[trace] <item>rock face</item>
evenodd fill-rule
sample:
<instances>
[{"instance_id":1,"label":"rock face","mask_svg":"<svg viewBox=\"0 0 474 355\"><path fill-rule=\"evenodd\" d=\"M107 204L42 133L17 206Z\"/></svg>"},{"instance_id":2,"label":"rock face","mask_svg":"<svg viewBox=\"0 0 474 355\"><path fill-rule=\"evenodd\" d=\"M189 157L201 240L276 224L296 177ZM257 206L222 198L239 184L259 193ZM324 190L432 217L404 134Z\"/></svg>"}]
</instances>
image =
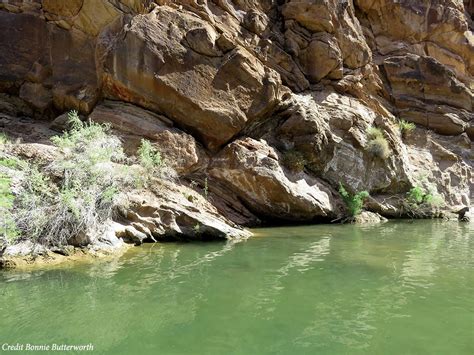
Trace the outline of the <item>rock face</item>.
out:
<instances>
[{"instance_id":1,"label":"rock face","mask_svg":"<svg viewBox=\"0 0 474 355\"><path fill-rule=\"evenodd\" d=\"M108 122L122 137L128 152L134 154L142 138L150 139L184 180L192 180L208 191L217 212L240 224L253 225L266 220L302 221L329 220L343 215L343 207L337 191L340 182L351 192L366 190L371 194L369 209L391 217L403 214L402 202L410 188L420 186L441 196L448 206L471 204L473 183L472 154L473 127L474 49L472 2L456 0L437 1L354 0L218 1L200 0L154 1L121 0L27 1L6 0L0 3L0 85L0 127L10 132L15 130L8 116L15 115L52 119L74 108L98 122ZM156 196L149 195L150 202L129 218L166 226L160 235L190 233L189 224L204 224L193 212L185 211L186 229L177 221L164 221ZM384 159L370 150L374 143L367 132L372 126L380 129L386 152ZM399 119L417 124L414 131L402 135L398 126ZM175 200L172 204L171 210L178 210L181 202ZM210 230L215 226L211 223L204 228Z\"/></svg>"},{"instance_id":2,"label":"rock face","mask_svg":"<svg viewBox=\"0 0 474 355\"><path fill-rule=\"evenodd\" d=\"M116 229L116 235L139 245L147 239L156 241L163 240L198 240L229 239L238 240L250 237L251 233L240 228L222 217L212 205L202 196L191 189L168 182L156 182L151 190L137 194L127 196L128 200L127 207L122 213L126 223L125 227Z\"/></svg>"},{"instance_id":3,"label":"rock face","mask_svg":"<svg viewBox=\"0 0 474 355\"><path fill-rule=\"evenodd\" d=\"M323 217L329 218L338 215L337 204L338 199L329 186L318 179L304 173L296 174L286 171L280 164L278 153L264 141L257 141L250 138L242 140L237 140L230 144L214 158L209 169L210 176L227 184L229 188L244 200L249 209L268 218L299 221L310 220Z\"/></svg>"},{"instance_id":4,"label":"rock face","mask_svg":"<svg viewBox=\"0 0 474 355\"><path fill-rule=\"evenodd\" d=\"M173 10L167 7L159 7L148 14L135 17L124 31L122 41L117 42L106 58L104 72L105 95L109 97L129 101L166 114L181 126L195 133L207 147L214 150L228 141L250 123L272 112L280 97L280 80L278 75L270 69L265 67L253 55L243 48L228 49L219 47L219 35L213 27L189 13Z\"/></svg>"}]
</instances>

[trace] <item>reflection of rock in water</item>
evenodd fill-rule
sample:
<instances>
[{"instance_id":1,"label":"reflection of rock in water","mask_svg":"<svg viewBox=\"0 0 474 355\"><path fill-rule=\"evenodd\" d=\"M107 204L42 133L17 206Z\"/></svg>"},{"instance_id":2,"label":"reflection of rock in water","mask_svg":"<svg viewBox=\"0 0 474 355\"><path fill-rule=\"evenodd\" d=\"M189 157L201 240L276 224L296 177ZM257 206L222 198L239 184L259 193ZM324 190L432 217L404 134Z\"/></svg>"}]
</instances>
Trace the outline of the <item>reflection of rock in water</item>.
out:
<instances>
[{"instance_id":1,"label":"reflection of rock in water","mask_svg":"<svg viewBox=\"0 0 474 355\"><path fill-rule=\"evenodd\" d=\"M275 271L276 275L272 275L269 280L263 283L263 288L256 295L256 305L257 309L264 313L271 313L275 311L275 307L274 306L276 297L284 288L282 285L282 279L290 275L290 271L295 269L297 272L303 273L309 270L313 267L313 263L317 262L324 261L324 257L330 253L330 243L331 237L329 234L318 241L313 243L303 251L294 253L290 256L288 262L283 266Z\"/></svg>"},{"instance_id":2,"label":"reflection of rock in water","mask_svg":"<svg viewBox=\"0 0 474 355\"><path fill-rule=\"evenodd\" d=\"M470 220L470 215L468 214L469 210L469 207L464 207L455 212L458 216L459 221L465 222L469 222Z\"/></svg>"}]
</instances>

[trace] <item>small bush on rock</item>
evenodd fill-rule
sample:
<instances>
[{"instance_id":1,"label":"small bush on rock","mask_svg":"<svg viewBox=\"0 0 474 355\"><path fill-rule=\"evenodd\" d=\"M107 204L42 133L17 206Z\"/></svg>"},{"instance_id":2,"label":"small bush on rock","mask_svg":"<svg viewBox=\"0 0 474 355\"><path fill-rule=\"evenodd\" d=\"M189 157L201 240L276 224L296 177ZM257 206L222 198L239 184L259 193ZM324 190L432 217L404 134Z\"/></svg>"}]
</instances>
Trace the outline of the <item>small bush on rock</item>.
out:
<instances>
[{"instance_id":1,"label":"small bush on rock","mask_svg":"<svg viewBox=\"0 0 474 355\"><path fill-rule=\"evenodd\" d=\"M112 216L115 210L127 202L119 196L122 192L136 188L137 180L146 184L157 171L161 177L171 175L166 170L162 156L150 142L143 140L138 153L138 164L133 164L131 159L126 159L120 139L112 134L108 125L81 121L76 111L71 111L68 115L68 123L69 131L50 139L60 152L54 161L40 169L34 165L7 155L0 158L0 169L16 169L18 178L18 191L14 199L10 187L10 180L0 180L0 208L3 218L0 222L0 237L4 236L27 238L45 245L63 245L70 244L81 245L88 244L93 236L101 233L103 227Z\"/></svg>"},{"instance_id":2,"label":"small bush on rock","mask_svg":"<svg viewBox=\"0 0 474 355\"><path fill-rule=\"evenodd\" d=\"M76 112L72 111L69 116L70 131L52 138L52 142L62 151L60 157L44 169L59 181L54 181L35 166L29 165L23 168L23 177L21 191L15 201L13 213L17 226L22 235L48 245L63 245L78 237L98 232L107 219L111 217L118 192L126 187L128 177L116 163L125 158L119 138L110 134L108 126L90 122L86 123L81 121Z\"/></svg>"},{"instance_id":3,"label":"small bush on rock","mask_svg":"<svg viewBox=\"0 0 474 355\"><path fill-rule=\"evenodd\" d=\"M402 204L406 214L415 218L420 218L432 216L441 207L445 204L445 202L441 195L433 191L426 190L420 186L416 186L411 188L407 194L407 198L403 202Z\"/></svg>"},{"instance_id":4,"label":"small bush on rock","mask_svg":"<svg viewBox=\"0 0 474 355\"><path fill-rule=\"evenodd\" d=\"M371 127L367 129L367 134L369 138L370 139L381 138L385 138L384 137L382 130L376 127Z\"/></svg>"},{"instance_id":5,"label":"small bush on rock","mask_svg":"<svg viewBox=\"0 0 474 355\"><path fill-rule=\"evenodd\" d=\"M391 153L388 142L384 136L382 131L378 128L372 127L368 129L367 133L369 140L367 144L366 150L371 154L376 157L383 159L385 159L389 157Z\"/></svg>"},{"instance_id":6,"label":"small bush on rock","mask_svg":"<svg viewBox=\"0 0 474 355\"><path fill-rule=\"evenodd\" d=\"M283 165L290 170L294 172L299 172L303 171L306 164L306 160L301 152L292 149L287 151L283 153L282 160Z\"/></svg>"},{"instance_id":7,"label":"small bush on rock","mask_svg":"<svg viewBox=\"0 0 474 355\"><path fill-rule=\"evenodd\" d=\"M47 245L63 245L78 237L96 234L101 228L107 219L111 217L119 192L128 186L131 175L118 164L125 158L120 140L111 134L108 126L92 122L82 122L75 111L70 111L69 118L70 131L51 139L53 143L61 152L60 156L41 171L36 166L25 162L19 166L23 176L19 192L9 209L20 235Z\"/></svg>"},{"instance_id":8,"label":"small bush on rock","mask_svg":"<svg viewBox=\"0 0 474 355\"><path fill-rule=\"evenodd\" d=\"M413 131L416 127L416 126L414 123L403 120L400 120L398 124L399 129L402 136L403 137L405 137L408 133Z\"/></svg>"},{"instance_id":9,"label":"small bush on rock","mask_svg":"<svg viewBox=\"0 0 474 355\"><path fill-rule=\"evenodd\" d=\"M140 165L145 169L145 174L142 178L141 184L146 185L147 181L154 177L160 177L168 180L172 180L176 179L176 174L175 170L168 166L165 161L158 149L148 140L142 139L141 144L138 150L138 158Z\"/></svg>"},{"instance_id":10,"label":"small bush on rock","mask_svg":"<svg viewBox=\"0 0 474 355\"><path fill-rule=\"evenodd\" d=\"M351 216L355 216L361 213L364 202L370 195L367 191L361 191L353 195L350 194L345 188L341 182L339 185L339 192L342 198L345 203L349 213Z\"/></svg>"}]
</instances>

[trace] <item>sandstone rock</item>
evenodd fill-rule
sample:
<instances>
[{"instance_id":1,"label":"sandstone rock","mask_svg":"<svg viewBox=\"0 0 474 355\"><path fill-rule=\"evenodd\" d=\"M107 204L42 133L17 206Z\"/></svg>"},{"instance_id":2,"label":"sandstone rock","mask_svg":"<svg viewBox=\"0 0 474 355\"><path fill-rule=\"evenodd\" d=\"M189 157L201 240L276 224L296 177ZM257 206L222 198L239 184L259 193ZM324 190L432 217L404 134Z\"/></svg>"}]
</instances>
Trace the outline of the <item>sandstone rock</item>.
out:
<instances>
[{"instance_id":1,"label":"sandstone rock","mask_svg":"<svg viewBox=\"0 0 474 355\"><path fill-rule=\"evenodd\" d=\"M126 221L128 221L127 234L137 236L145 236L146 239L159 241L164 240L187 240L230 239L236 240L248 238L251 233L238 227L231 222L220 216L216 209L201 196L191 189L168 182L162 181L156 181L152 191L143 192L128 195L128 208L122 212Z\"/></svg>"},{"instance_id":2,"label":"sandstone rock","mask_svg":"<svg viewBox=\"0 0 474 355\"><path fill-rule=\"evenodd\" d=\"M259 119L271 112L278 102L280 83L279 77L243 48L237 48L222 57L210 57L184 47L183 40L190 31L199 28L210 28L207 24L188 13L176 11L166 7L159 7L149 14L136 16L124 34L124 39L108 54L104 79L106 96L135 103L150 109L162 112L179 124L197 135L206 146L212 149L216 149L242 130L248 123ZM210 48L199 48L200 52L210 50Z\"/></svg>"},{"instance_id":3,"label":"sandstone rock","mask_svg":"<svg viewBox=\"0 0 474 355\"><path fill-rule=\"evenodd\" d=\"M338 200L331 188L321 181L303 173L299 175L294 175L280 167L278 153L265 142L247 138L245 139L237 140L227 146L220 154L215 157L211 163L209 171L210 176L224 183L245 202L246 206L257 214L269 218L278 218L283 220L308 221L318 218L332 218L338 214Z\"/></svg>"},{"instance_id":4,"label":"sandstone rock","mask_svg":"<svg viewBox=\"0 0 474 355\"><path fill-rule=\"evenodd\" d=\"M83 0L73 0L66 2L59 0L42 0L42 6L43 10L52 14L57 15L63 17L72 17L77 15L83 5Z\"/></svg>"},{"instance_id":5,"label":"sandstone rock","mask_svg":"<svg viewBox=\"0 0 474 355\"><path fill-rule=\"evenodd\" d=\"M3 251L2 255L3 257L14 256L38 255L45 253L47 249L43 246L32 242L28 240L9 246Z\"/></svg>"},{"instance_id":6,"label":"sandstone rock","mask_svg":"<svg viewBox=\"0 0 474 355\"><path fill-rule=\"evenodd\" d=\"M308 46L306 50L302 51L300 55L300 62L304 65L307 77L313 82L317 82L327 76L331 79L338 79L342 78L342 56L336 41L330 36L326 34L318 37L314 37Z\"/></svg>"},{"instance_id":7,"label":"sandstone rock","mask_svg":"<svg viewBox=\"0 0 474 355\"><path fill-rule=\"evenodd\" d=\"M472 111L474 96L471 90L462 83L444 66L432 58L410 54L406 56L396 56L385 59L384 66L391 88L391 94L395 101L396 106L400 108L400 117L405 119L430 128L439 133L451 135L458 135L465 131L468 121L472 120Z\"/></svg>"},{"instance_id":8,"label":"sandstone rock","mask_svg":"<svg viewBox=\"0 0 474 355\"><path fill-rule=\"evenodd\" d=\"M50 126L50 128L61 132L66 130L70 128L69 127L68 120L69 120L68 113L63 113L55 118L51 123Z\"/></svg>"},{"instance_id":9,"label":"sandstone rock","mask_svg":"<svg viewBox=\"0 0 474 355\"><path fill-rule=\"evenodd\" d=\"M16 90L17 91L35 62L47 61L45 49L48 43L47 28L45 22L37 17L32 15L22 14L16 14L0 11L0 43L0 48L3 48L0 52L0 92Z\"/></svg>"},{"instance_id":10,"label":"sandstone rock","mask_svg":"<svg viewBox=\"0 0 474 355\"><path fill-rule=\"evenodd\" d=\"M59 152L57 148L51 145L42 144L36 143L22 143L12 145L10 150L12 154L20 157L20 158L35 162L37 164L42 165L46 165L50 163L55 160L59 156Z\"/></svg>"},{"instance_id":11,"label":"sandstone rock","mask_svg":"<svg viewBox=\"0 0 474 355\"><path fill-rule=\"evenodd\" d=\"M341 181L352 193L364 190L371 191L391 191L395 193L410 181L406 159L402 152L398 152L385 160L375 159L365 149L368 140L366 131L370 127L383 122L376 113L368 108L359 101L330 91L315 94L293 95L294 103L283 115L288 118L275 130L276 145L281 144L285 147L296 149L304 155L307 167L313 174L330 182L336 187ZM390 140L397 146L401 145L400 138L392 126L387 124L383 129Z\"/></svg>"},{"instance_id":12,"label":"sandstone rock","mask_svg":"<svg viewBox=\"0 0 474 355\"><path fill-rule=\"evenodd\" d=\"M285 17L286 18L295 20L308 29L314 32L326 32L330 33L334 32L334 27L332 7L334 1L326 0L318 2L293 0L285 4L282 12Z\"/></svg>"},{"instance_id":13,"label":"sandstone rock","mask_svg":"<svg viewBox=\"0 0 474 355\"><path fill-rule=\"evenodd\" d=\"M312 195L324 194L322 179L333 193L341 180L351 192L368 190L374 198L367 208L391 216L400 216L400 202L412 186L431 184L449 205L468 204L472 188L472 172L474 40L468 4L455 0L395 1L391 0L321 1L299 0L279 1L229 1L161 0L152 5L149 0L75 1L44 0L32 2L16 1L0 2L0 94L1 128L14 138L19 137L29 142L47 142L52 132L38 122L13 116L44 118L72 109L92 114L94 120L110 123L123 139L128 152L133 155L143 136L152 141L181 175L202 182L206 178L216 186L209 189L210 199L222 213L234 221L248 225L259 223L259 218L301 220L339 214L323 199L315 203ZM392 153L385 161L368 154L366 130L372 126L380 127ZM283 167L283 156L289 152L302 157L302 172L294 173ZM397 125L399 118L417 123L417 129L402 141ZM128 224L140 233L151 235L151 229L137 220ZM107 100L101 103L102 98L124 101L138 106ZM186 235L191 223L186 218ZM51 126L60 127L60 118ZM207 172L210 156L213 164Z\"/></svg>"},{"instance_id":14,"label":"sandstone rock","mask_svg":"<svg viewBox=\"0 0 474 355\"><path fill-rule=\"evenodd\" d=\"M30 83L26 82L20 87L19 97L24 100L28 103L33 107L41 112L43 112L52 105L52 95L50 91L45 88L42 84L34 83Z\"/></svg>"},{"instance_id":15,"label":"sandstone rock","mask_svg":"<svg viewBox=\"0 0 474 355\"><path fill-rule=\"evenodd\" d=\"M362 212L354 217L354 223L359 224L372 224L383 223L389 221L384 217L380 215L380 214L367 211L362 211Z\"/></svg>"},{"instance_id":16,"label":"sandstone rock","mask_svg":"<svg viewBox=\"0 0 474 355\"><path fill-rule=\"evenodd\" d=\"M145 110L133 105L106 100L102 104L98 105L90 115L90 119L97 122L110 124L113 129L121 136L126 151L131 154L135 154L143 138L151 141L161 153L167 165L174 169L180 174L188 174L206 165L208 160L207 155L204 150L191 135L185 133L174 127L172 122L164 116Z\"/></svg>"},{"instance_id":17,"label":"sandstone rock","mask_svg":"<svg viewBox=\"0 0 474 355\"><path fill-rule=\"evenodd\" d=\"M96 37L102 29L116 19L121 13L111 2L107 1L86 0L82 0L82 4L79 11L75 17L73 22L74 26L83 32Z\"/></svg>"},{"instance_id":18,"label":"sandstone rock","mask_svg":"<svg viewBox=\"0 0 474 355\"><path fill-rule=\"evenodd\" d=\"M394 53L399 48L410 51L410 44L419 43L433 43L460 57L464 63L459 63L465 68L460 70L472 76L474 68L474 39L468 27L462 2L453 0L441 2L437 1L427 1L419 2L380 0L375 1L369 0L357 0L356 5L367 15L371 29L379 44L379 50L384 54ZM449 64L451 59L445 61L445 54L438 55L431 51L431 55L443 64ZM385 46L381 39L385 39ZM383 48L384 46L393 48ZM472 78L467 80L472 82Z\"/></svg>"}]
</instances>

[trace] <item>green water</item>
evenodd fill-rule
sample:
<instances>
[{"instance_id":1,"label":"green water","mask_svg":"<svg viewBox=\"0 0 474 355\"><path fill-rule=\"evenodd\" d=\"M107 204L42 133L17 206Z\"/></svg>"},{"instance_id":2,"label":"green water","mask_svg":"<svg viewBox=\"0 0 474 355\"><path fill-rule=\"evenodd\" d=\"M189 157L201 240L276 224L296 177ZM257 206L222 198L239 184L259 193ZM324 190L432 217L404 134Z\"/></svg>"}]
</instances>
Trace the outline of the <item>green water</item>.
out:
<instances>
[{"instance_id":1,"label":"green water","mask_svg":"<svg viewBox=\"0 0 474 355\"><path fill-rule=\"evenodd\" d=\"M474 354L474 225L425 221L393 222L378 227L327 226L256 229L257 237L242 243L205 243L150 245L133 249L123 256L110 261L26 272L12 271L0 272L0 343L65 344L93 344L95 354Z\"/></svg>"}]
</instances>

